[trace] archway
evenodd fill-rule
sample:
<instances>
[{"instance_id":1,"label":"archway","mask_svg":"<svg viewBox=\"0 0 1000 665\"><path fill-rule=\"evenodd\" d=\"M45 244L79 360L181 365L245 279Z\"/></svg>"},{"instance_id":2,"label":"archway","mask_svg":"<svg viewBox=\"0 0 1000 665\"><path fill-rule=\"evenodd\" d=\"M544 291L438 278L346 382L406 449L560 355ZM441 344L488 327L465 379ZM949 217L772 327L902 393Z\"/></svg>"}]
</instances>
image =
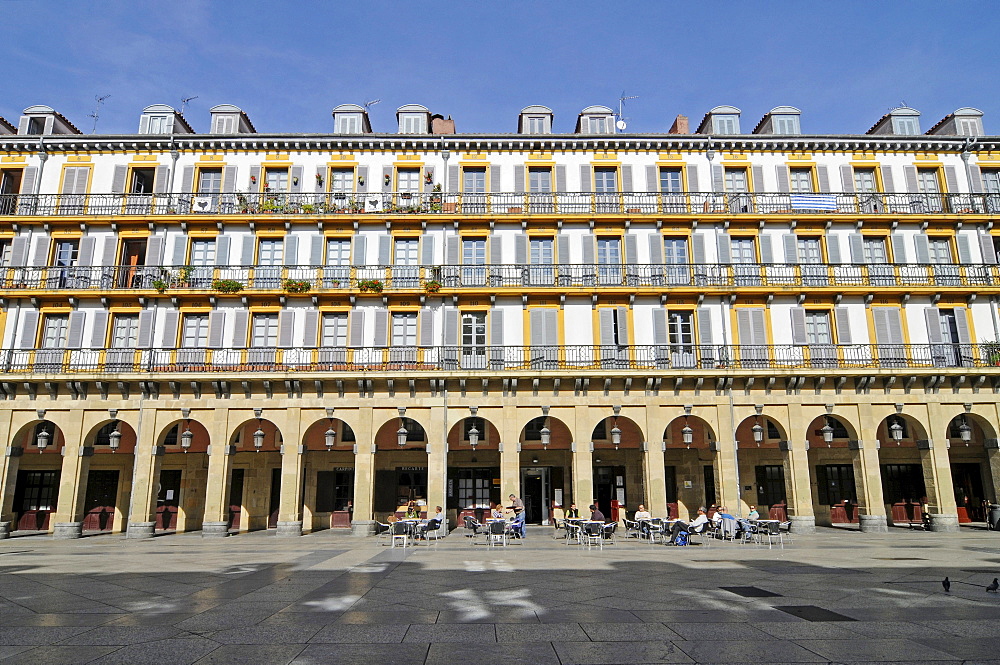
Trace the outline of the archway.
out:
<instances>
[{"instance_id":1,"label":"archway","mask_svg":"<svg viewBox=\"0 0 1000 665\"><path fill-rule=\"evenodd\" d=\"M134 454L137 438L136 432L128 423L115 419L106 419L93 427L84 437L84 445L92 449L93 453L88 466L83 508L82 528L83 532L117 532L125 530L134 464Z\"/></svg>"},{"instance_id":2,"label":"archway","mask_svg":"<svg viewBox=\"0 0 1000 665\"><path fill-rule=\"evenodd\" d=\"M923 451L927 450L929 444L926 431L917 419L902 413L897 413L881 419L875 434L879 444L879 460L882 485L882 496L888 516L894 526L923 522L923 505L927 503L928 491L925 481Z\"/></svg>"},{"instance_id":3,"label":"archway","mask_svg":"<svg viewBox=\"0 0 1000 665\"><path fill-rule=\"evenodd\" d=\"M996 431L988 420L979 415L969 412L956 415L947 425L944 435L949 445L948 452L959 523L983 522L987 520L988 504L996 502L997 480L994 476L986 446L987 442L996 442Z\"/></svg>"},{"instance_id":4,"label":"archway","mask_svg":"<svg viewBox=\"0 0 1000 665\"><path fill-rule=\"evenodd\" d=\"M401 416L386 421L376 430L375 479L373 506L375 519L383 522L391 515L402 516L409 501L416 501L422 517L426 517L428 496L428 475L427 436L424 427L412 417Z\"/></svg>"},{"instance_id":5,"label":"archway","mask_svg":"<svg viewBox=\"0 0 1000 665\"><path fill-rule=\"evenodd\" d=\"M572 435L568 426L557 417L544 415L530 419L519 433L520 495L525 504L527 523L549 524L553 509L557 507L564 508L575 502L582 505L593 497L573 497L572 454ZM577 506L583 511L587 505Z\"/></svg>"},{"instance_id":6,"label":"archway","mask_svg":"<svg viewBox=\"0 0 1000 665\"><path fill-rule=\"evenodd\" d=\"M253 418L247 420L235 428L229 438L229 444L235 450L231 462L227 525L229 532L251 531L277 527L281 482L281 448L283 444L282 434L276 424L265 418Z\"/></svg>"},{"instance_id":7,"label":"archway","mask_svg":"<svg viewBox=\"0 0 1000 665\"><path fill-rule=\"evenodd\" d=\"M666 500L670 517L683 519L695 515L698 508L714 506L718 502L715 475L715 454L712 447L717 438L708 422L696 415L678 417L669 423L663 432Z\"/></svg>"},{"instance_id":8,"label":"archway","mask_svg":"<svg viewBox=\"0 0 1000 665\"><path fill-rule=\"evenodd\" d=\"M157 487L156 509L153 519L155 532L183 532L201 529L204 518L208 476L208 451L210 436L205 426L198 419L182 418L167 422L161 429L156 438L156 445L163 450Z\"/></svg>"},{"instance_id":9,"label":"archway","mask_svg":"<svg viewBox=\"0 0 1000 665\"><path fill-rule=\"evenodd\" d=\"M448 485L446 497L446 507L450 517L453 510L456 524L462 525L465 516L471 516L482 522L492 505L504 502L501 485L500 452L499 448L500 436L499 430L490 420L477 416L465 417L453 425L448 434L448 448L447 471Z\"/></svg>"},{"instance_id":10,"label":"archway","mask_svg":"<svg viewBox=\"0 0 1000 665\"><path fill-rule=\"evenodd\" d=\"M810 477L813 488L812 500L817 524L828 526L836 524L858 524L860 516L854 461L855 452L851 448L851 442L859 440L856 428L847 418L833 414L816 417L808 426L804 436L808 446Z\"/></svg>"},{"instance_id":11,"label":"archway","mask_svg":"<svg viewBox=\"0 0 1000 665\"><path fill-rule=\"evenodd\" d=\"M314 421L303 433L303 445L306 457L304 461L304 481L303 530L314 531L330 528L349 529L352 521L355 477L355 459L354 450L356 439L353 428L341 418L330 417Z\"/></svg>"},{"instance_id":12,"label":"archway","mask_svg":"<svg viewBox=\"0 0 1000 665\"><path fill-rule=\"evenodd\" d=\"M591 438L594 448L592 459L593 471L594 498L598 507L608 520L618 521L622 511L629 510L634 512L638 505L646 502L645 491L644 456L641 445L645 439L642 430L632 419L622 416L610 416L598 422L592 431Z\"/></svg>"},{"instance_id":13,"label":"archway","mask_svg":"<svg viewBox=\"0 0 1000 665\"><path fill-rule=\"evenodd\" d=\"M787 447L787 436L783 427L773 418L759 411L758 414L746 418L740 422L736 429L741 500L748 512L754 506L761 515L768 515L769 519L787 520L787 499L788 493L785 470L785 453L783 447ZM731 511L741 507L727 506Z\"/></svg>"},{"instance_id":14,"label":"archway","mask_svg":"<svg viewBox=\"0 0 1000 665\"><path fill-rule=\"evenodd\" d=\"M48 531L51 526L51 515L57 508L62 462L62 450L65 445L65 435L61 428L49 420L36 420L22 426L11 439L11 445L24 451L18 462L12 505L12 523L14 531Z\"/></svg>"}]
</instances>

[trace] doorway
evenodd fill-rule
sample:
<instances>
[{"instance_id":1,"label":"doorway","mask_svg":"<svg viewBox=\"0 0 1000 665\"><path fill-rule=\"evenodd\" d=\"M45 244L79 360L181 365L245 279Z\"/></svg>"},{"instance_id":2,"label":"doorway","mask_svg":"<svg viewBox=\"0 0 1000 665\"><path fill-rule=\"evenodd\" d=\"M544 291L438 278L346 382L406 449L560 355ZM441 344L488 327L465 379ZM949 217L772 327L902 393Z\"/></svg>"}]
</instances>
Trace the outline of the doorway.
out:
<instances>
[{"instance_id":1,"label":"doorway","mask_svg":"<svg viewBox=\"0 0 1000 665\"><path fill-rule=\"evenodd\" d=\"M180 469L161 470L157 503L155 525L155 530L176 530L177 519L182 473Z\"/></svg>"},{"instance_id":2,"label":"doorway","mask_svg":"<svg viewBox=\"0 0 1000 665\"><path fill-rule=\"evenodd\" d=\"M959 522L963 523L985 521L983 482L980 463L952 463L952 476Z\"/></svg>"},{"instance_id":3,"label":"doorway","mask_svg":"<svg viewBox=\"0 0 1000 665\"><path fill-rule=\"evenodd\" d=\"M267 528L277 528L279 516L280 502L281 478L281 467L272 468L269 505L269 514Z\"/></svg>"},{"instance_id":4,"label":"doorway","mask_svg":"<svg viewBox=\"0 0 1000 665\"><path fill-rule=\"evenodd\" d=\"M597 506L606 519L614 521L618 519L617 507L625 505L626 490L625 483L625 466L603 466L594 468L594 492Z\"/></svg>"},{"instance_id":5,"label":"doorway","mask_svg":"<svg viewBox=\"0 0 1000 665\"><path fill-rule=\"evenodd\" d=\"M245 470L243 469L233 469L231 475L231 481L229 497L229 505L228 530L239 530L241 523L242 504Z\"/></svg>"},{"instance_id":6,"label":"doorway","mask_svg":"<svg viewBox=\"0 0 1000 665\"><path fill-rule=\"evenodd\" d=\"M521 474L521 497L524 502L526 515L525 519L527 523L548 525L549 521L551 475L549 467L531 467L522 469Z\"/></svg>"},{"instance_id":7,"label":"doorway","mask_svg":"<svg viewBox=\"0 0 1000 665\"><path fill-rule=\"evenodd\" d=\"M141 278L142 272L139 268L144 265L147 245L147 239L132 239L124 241L122 245L121 266L118 281L118 288L136 288L141 286Z\"/></svg>"},{"instance_id":8,"label":"doorway","mask_svg":"<svg viewBox=\"0 0 1000 665\"><path fill-rule=\"evenodd\" d=\"M90 470L88 477L84 508L83 531L111 531L114 525L115 510L118 486L119 470Z\"/></svg>"},{"instance_id":9,"label":"doorway","mask_svg":"<svg viewBox=\"0 0 1000 665\"><path fill-rule=\"evenodd\" d=\"M60 474L59 470L42 471L28 470L19 470L15 490L14 505L18 515L16 530L27 530L36 531L49 529L50 514L56 509Z\"/></svg>"}]
</instances>

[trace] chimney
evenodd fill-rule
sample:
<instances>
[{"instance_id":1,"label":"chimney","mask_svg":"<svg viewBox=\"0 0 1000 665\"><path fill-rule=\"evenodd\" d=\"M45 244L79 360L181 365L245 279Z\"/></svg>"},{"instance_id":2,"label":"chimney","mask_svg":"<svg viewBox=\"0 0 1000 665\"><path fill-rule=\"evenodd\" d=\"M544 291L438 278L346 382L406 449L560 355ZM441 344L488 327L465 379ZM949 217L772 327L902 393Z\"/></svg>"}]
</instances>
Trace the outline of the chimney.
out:
<instances>
[{"instance_id":1,"label":"chimney","mask_svg":"<svg viewBox=\"0 0 1000 665\"><path fill-rule=\"evenodd\" d=\"M678 115L668 132L670 134L690 134L689 121L688 117L683 115Z\"/></svg>"},{"instance_id":2,"label":"chimney","mask_svg":"<svg viewBox=\"0 0 1000 665\"><path fill-rule=\"evenodd\" d=\"M449 114L448 119L444 119L442 115L434 114L431 119L431 134L455 134L456 132L454 121Z\"/></svg>"}]
</instances>

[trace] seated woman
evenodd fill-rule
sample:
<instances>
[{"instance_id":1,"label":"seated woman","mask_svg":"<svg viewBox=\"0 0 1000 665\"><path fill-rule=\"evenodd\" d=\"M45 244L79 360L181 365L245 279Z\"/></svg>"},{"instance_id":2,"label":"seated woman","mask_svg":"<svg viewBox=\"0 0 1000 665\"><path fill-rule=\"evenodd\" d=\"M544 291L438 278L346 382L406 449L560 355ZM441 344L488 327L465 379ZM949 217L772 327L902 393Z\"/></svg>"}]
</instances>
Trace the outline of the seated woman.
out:
<instances>
[{"instance_id":1,"label":"seated woman","mask_svg":"<svg viewBox=\"0 0 1000 665\"><path fill-rule=\"evenodd\" d=\"M502 507L498 504L491 504L491 517L494 519L503 519L504 517Z\"/></svg>"},{"instance_id":2,"label":"seated woman","mask_svg":"<svg viewBox=\"0 0 1000 665\"><path fill-rule=\"evenodd\" d=\"M415 501L412 500L408 503L406 512L405 519L420 519L420 511Z\"/></svg>"}]
</instances>

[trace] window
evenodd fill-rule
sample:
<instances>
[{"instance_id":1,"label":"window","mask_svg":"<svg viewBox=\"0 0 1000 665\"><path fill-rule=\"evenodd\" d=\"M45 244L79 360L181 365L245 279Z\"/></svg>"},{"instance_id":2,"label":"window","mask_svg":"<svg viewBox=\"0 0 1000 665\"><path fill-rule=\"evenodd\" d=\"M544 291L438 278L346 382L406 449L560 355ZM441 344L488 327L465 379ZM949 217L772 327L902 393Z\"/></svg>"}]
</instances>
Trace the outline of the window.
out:
<instances>
[{"instance_id":1,"label":"window","mask_svg":"<svg viewBox=\"0 0 1000 665\"><path fill-rule=\"evenodd\" d=\"M874 266L883 265L888 262L886 250L885 239L881 238L865 237L863 241L864 260L867 265Z\"/></svg>"},{"instance_id":2,"label":"window","mask_svg":"<svg viewBox=\"0 0 1000 665\"><path fill-rule=\"evenodd\" d=\"M75 265L78 255L78 241L74 240L58 240L56 242L53 257L54 261L54 265L62 267L67 267Z\"/></svg>"},{"instance_id":3,"label":"window","mask_svg":"<svg viewBox=\"0 0 1000 665\"><path fill-rule=\"evenodd\" d=\"M594 167L595 193L612 193L617 192L617 169L613 167Z\"/></svg>"},{"instance_id":4,"label":"window","mask_svg":"<svg viewBox=\"0 0 1000 665\"><path fill-rule=\"evenodd\" d=\"M316 512L325 512L346 511L353 498L354 476L353 470L349 471L317 471Z\"/></svg>"},{"instance_id":5,"label":"window","mask_svg":"<svg viewBox=\"0 0 1000 665\"><path fill-rule=\"evenodd\" d=\"M719 134L739 134L739 129L738 116L732 115L715 115L713 118L713 125L714 133Z\"/></svg>"},{"instance_id":6,"label":"window","mask_svg":"<svg viewBox=\"0 0 1000 665\"><path fill-rule=\"evenodd\" d=\"M463 169L463 186L462 191L468 193L486 193L486 170L484 166L480 168L467 168Z\"/></svg>"},{"instance_id":7,"label":"window","mask_svg":"<svg viewBox=\"0 0 1000 665\"><path fill-rule=\"evenodd\" d=\"M608 440L607 428L606 426L607 420L603 420L596 424L591 436L591 441L604 441Z\"/></svg>"},{"instance_id":8,"label":"window","mask_svg":"<svg viewBox=\"0 0 1000 665\"><path fill-rule=\"evenodd\" d=\"M533 193L552 193L551 169L547 168L532 167L528 169L529 177L529 191Z\"/></svg>"},{"instance_id":9,"label":"window","mask_svg":"<svg viewBox=\"0 0 1000 665\"><path fill-rule=\"evenodd\" d=\"M131 170L131 177L129 183L129 193L138 194L147 194L153 192L153 188L155 176L155 169L136 168Z\"/></svg>"},{"instance_id":10,"label":"window","mask_svg":"<svg viewBox=\"0 0 1000 665\"><path fill-rule=\"evenodd\" d=\"M798 258L800 263L805 264L818 264L822 263L822 257L820 243L820 238L798 237L797 242Z\"/></svg>"},{"instance_id":11,"label":"window","mask_svg":"<svg viewBox=\"0 0 1000 665\"><path fill-rule=\"evenodd\" d=\"M485 420L483 418L475 417L468 417L463 420L463 441L469 441L469 433L473 427L477 430L481 441L484 441L486 430Z\"/></svg>"},{"instance_id":12,"label":"window","mask_svg":"<svg viewBox=\"0 0 1000 665\"><path fill-rule=\"evenodd\" d=\"M601 134L607 132L607 119L604 117L589 117L587 125L589 133Z\"/></svg>"},{"instance_id":13,"label":"window","mask_svg":"<svg viewBox=\"0 0 1000 665\"><path fill-rule=\"evenodd\" d=\"M347 193L353 191L354 169L342 169L338 168L330 170L330 191L334 193Z\"/></svg>"},{"instance_id":14,"label":"window","mask_svg":"<svg viewBox=\"0 0 1000 665\"><path fill-rule=\"evenodd\" d=\"M345 239L328 239L326 246L326 265L333 266L350 266L350 251L351 253L350 241Z\"/></svg>"},{"instance_id":15,"label":"window","mask_svg":"<svg viewBox=\"0 0 1000 665\"><path fill-rule=\"evenodd\" d=\"M660 187L661 193L672 193L674 194L683 192L682 173L680 168L660 168L659 173Z\"/></svg>"},{"instance_id":16,"label":"window","mask_svg":"<svg viewBox=\"0 0 1000 665\"><path fill-rule=\"evenodd\" d=\"M60 349L65 348L67 340L68 320L68 315L62 314L45 315L42 333L41 348L50 349Z\"/></svg>"},{"instance_id":17,"label":"window","mask_svg":"<svg viewBox=\"0 0 1000 665\"><path fill-rule=\"evenodd\" d=\"M6 267L10 265L11 257L11 241L7 239L0 239L0 267Z\"/></svg>"},{"instance_id":18,"label":"window","mask_svg":"<svg viewBox=\"0 0 1000 665\"><path fill-rule=\"evenodd\" d=\"M252 320L252 329L251 346L258 348L271 348L276 347L277 343L278 325L278 313L265 313L263 314L254 314Z\"/></svg>"},{"instance_id":19,"label":"window","mask_svg":"<svg viewBox=\"0 0 1000 665\"><path fill-rule=\"evenodd\" d=\"M483 237L476 239L462 239L462 261L463 265L485 265L486 261L485 251L486 241Z\"/></svg>"},{"instance_id":20,"label":"window","mask_svg":"<svg viewBox=\"0 0 1000 665\"><path fill-rule=\"evenodd\" d=\"M394 264L404 266L413 266L418 265L418 239L395 239L395 257Z\"/></svg>"},{"instance_id":21,"label":"window","mask_svg":"<svg viewBox=\"0 0 1000 665\"><path fill-rule=\"evenodd\" d=\"M462 345L467 354L469 348L483 350L486 344L486 312L466 312L462 314Z\"/></svg>"},{"instance_id":22,"label":"window","mask_svg":"<svg viewBox=\"0 0 1000 665\"><path fill-rule=\"evenodd\" d=\"M191 239L191 248L189 264L193 266L210 266L214 265L216 244L214 240L210 239Z\"/></svg>"},{"instance_id":23,"label":"window","mask_svg":"<svg viewBox=\"0 0 1000 665\"><path fill-rule=\"evenodd\" d=\"M731 238L731 259L733 264L749 264L756 263L756 256L753 238Z\"/></svg>"},{"instance_id":24,"label":"window","mask_svg":"<svg viewBox=\"0 0 1000 665\"><path fill-rule=\"evenodd\" d=\"M667 311L667 323L668 343L672 346L679 347L683 350L689 351L694 342L693 336L692 317L692 312L688 311Z\"/></svg>"},{"instance_id":25,"label":"window","mask_svg":"<svg viewBox=\"0 0 1000 665\"><path fill-rule=\"evenodd\" d=\"M663 239L664 247L664 263L670 265L684 264L688 263L687 238L674 238L666 237Z\"/></svg>"},{"instance_id":26,"label":"window","mask_svg":"<svg viewBox=\"0 0 1000 665\"><path fill-rule=\"evenodd\" d=\"M392 335L391 342L393 346L417 346L417 313L392 313Z\"/></svg>"},{"instance_id":27,"label":"window","mask_svg":"<svg viewBox=\"0 0 1000 665\"><path fill-rule=\"evenodd\" d=\"M547 133L547 126L546 117L542 116L530 116L527 118L528 124L528 133L537 134Z\"/></svg>"},{"instance_id":28,"label":"window","mask_svg":"<svg viewBox=\"0 0 1000 665\"><path fill-rule=\"evenodd\" d=\"M282 265L283 245L282 239L271 238L273 239L260 239L258 245L258 265L263 266L278 266Z\"/></svg>"},{"instance_id":29,"label":"window","mask_svg":"<svg viewBox=\"0 0 1000 665\"><path fill-rule=\"evenodd\" d=\"M982 170L982 177L984 192L990 194L1000 194L1000 171L996 170Z\"/></svg>"},{"instance_id":30,"label":"window","mask_svg":"<svg viewBox=\"0 0 1000 665\"><path fill-rule=\"evenodd\" d=\"M397 174L397 191L404 193L414 193L419 192L420 182L420 169L398 169Z\"/></svg>"},{"instance_id":31,"label":"window","mask_svg":"<svg viewBox=\"0 0 1000 665\"><path fill-rule=\"evenodd\" d=\"M597 238L597 261L599 265L621 265L620 238Z\"/></svg>"},{"instance_id":32,"label":"window","mask_svg":"<svg viewBox=\"0 0 1000 665\"><path fill-rule=\"evenodd\" d=\"M952 259L950 241L948 238L932 237L928 239L929 259L931 264L952 264Z\"/></svg>"},{"instance_id":33,"label":"window","mask_svg":"<svg viewBox=\"0 0 1000 665\"><path fill-rule=\"evenodd\" d=\"M774 134L783 135L796 135L800 133L800 120L798 116L790 115L780 116L772 116L772 126Z\"/></svg>"},{"instance_id":34,"label":"window","mask_svg":"<svg viewBox=\"0 0 1000 665\"><path fill-rule=\"evenodd\" d=\"M812 173L811 169L790 169L790 188L792 193L813 193Z\"/></svg>"},{"instance_id":35,"label":"window","mask_svg":"<svg viewBox=\"0 0 1000 665\"><path fill-rule=\"evenodd\" d=\"M743 193L748 192L748 185L746 169L740 168L725 168L725 191L733 193Z\"/></svg>"},{"instance_id":36,"label":"window","mask_svg":"<svg viewBox=\"0 0 1000 665\"><path fill-rule=\"evenodd\" d=\"M455 469L458 490L457 495L458 506L460 510L467 509L488 509L490 506L492 481L494 474L492 469L474 468Z\"/></svg>"},{"instance_id":37,"label":"window","mask_svg":"<svg viewBox=\"0 0 1000 665\"><path fill-rule=\"evenodd\" d=\"M957 123L958 135L969 136L978 136L983 133L978 119L974 118L958 118Z\"/></svg>"},{"instance_id":38,"label":"window","mask_svg":"<svg viewBox=\"0 0 1000 665\"><path fill-rule=\"evenodd\" d=\"M265 191L278 192L284 192L288 191L289 181L289 172L287 168L279 169L266 169L265 174Z\"/></svg>"},{"instance_id":39,"label":"window","mask_svg":"<svg viewBox=\"0 0 1000 665\"><path fill-rule=\"evenodd\" d=\"M116 349L131 349L136 347L138 338L138 322L139 318L137 314L119 314L114 316L112 330L111 348Z\"/></svg>"},{"instance_id":40,"label":"window","mask_svg":"<svg viewBox=\"0 0 1000 665\"><path fill-rule=\"evenodd\" d=\"M922 193L935 194L940 192L940 188L938 178L938 174L936 169L917 169L918 191Z\"/></svg>"},{"instance_id":41,"label":"window","mask_svg":"<svg viewBox=\"0 0 1000 665\"><path fill-rule=\"evenodd\" d=\"M222 134L229 134L235 132L236 123L236 119L234 116L227 115L223 116L218 116L216 119L215 133Z\"/></svg>"},{"instance_id":42,"label":"window","mask_svg":"<svg viewBox=\"0 0 1000 665\"><path fill-rule=\"evenodd\" d=\"M892 119L894 134L899 135L905 135L912 136L920 133L917 119L914 117L899 117L897 116Z\"/></svg>"},{"instance_id":43,"label":"window","mask_svg":"<svg viewBox=\"0 0 1000 665\"><path fill-rule=\"evenodd\" d=\"M546 419L545 417L537 417L528 422L525 426L525 441L541 441L541 430L545 427Z\"/></svg>"},{"instance_id":44,"label":"window","mask_svg":"<svg viewBox=\"0 0 1000 665\"><path fill-rule=\"evenodd\" d=\"M182 339L182 346L186 348L205 348L208 343L208 332L209 316L206 314L187 314L183 316Z\"/></svg>"},{"instance_id":45,"label":"window","mask_svg":"<svg viewBox=\"0 0 1000 665\"><path fill-rule=\"evenodd\" d=\"M27 133L33 135L44 133L45 123L45 118L36 118L30 118L28 124Z\"/></svg>"},{"instance_id":46,"label":"window","mask_svg":"<svg viewBox=\"0 0 1000 665\"><path fill-rule=\"evenodd\" d=\"M162 134L167 133L167 128L168 120L167 116L149 116L148 134Z\"/></svg>"},{"instance_id":47,"label":"window","mask_svg":"<svg viewBox=\"0 0 1000 665\"><path fill-rule=\"evenodd\" d=\"M530 241L530 264L535 265L551 265L553 262L553 242L551 238L532 238ZM568 259L569 257L561 257Z\"/></svg>"},{"instance_id":48,"label":"window","mask_svg":"<svg viewBox=\"0 0 1000 665\"><path fill-rule=\"evenodd\" d=\"M199 171L198 188L198 192L210 194L221 192L222 178L222 169L202 169Z\"/></svg>"},{"instance_id":49,"label":"window","mask_svg":"<svg viewBox=\"0 0 1000 665\"><path fill-rule=\"evenodd\" d=\"M361 126L361 119L359 115L354 114L352 115L345 114L341 115L338 115L337 132L341 134L359 134Z\"/></svg>"},{"instance_id":50,"label":"window","mask_svg":"<svg viewBox=\"0 0 1000 665\"><path fill-rule=\"evenodd\" d=\"M876 191L875 169L854 169L854 176L855 188L857 193L872 193Z\"/></svg>"},{"instance_id":51,"label":"window","mask_svg":"<svg viewBox=\"0 0 1000 665\"><path fill-rule=\"evenodd\" d=\"M402 134L417 134L426 133L425 120L427 119L421 114L405 114L400 116L400 128L399 132Z\"/></svg>"},{"instance_id":52,"label":"window","mask_svg":"<svg viewBox=\"0 0 1000 665\"><path fill-rule=\"evenodd\" d=\"M321 345L324 347L345 347L347 343L348 319L347 313L323 313L322 319Z\"/></svg>"},{"instance_id":53,"label":"window","mask_svg":"<svg viewBox=\"0 0 1000 665\"><path fill-rule=\"evenodd\" d=\"M811 345L829 345L833 343L830 325L830 316L828 311L807 310L805 313L806 331L806 335L807 343Z\"/></svg>"}]
</instances>

